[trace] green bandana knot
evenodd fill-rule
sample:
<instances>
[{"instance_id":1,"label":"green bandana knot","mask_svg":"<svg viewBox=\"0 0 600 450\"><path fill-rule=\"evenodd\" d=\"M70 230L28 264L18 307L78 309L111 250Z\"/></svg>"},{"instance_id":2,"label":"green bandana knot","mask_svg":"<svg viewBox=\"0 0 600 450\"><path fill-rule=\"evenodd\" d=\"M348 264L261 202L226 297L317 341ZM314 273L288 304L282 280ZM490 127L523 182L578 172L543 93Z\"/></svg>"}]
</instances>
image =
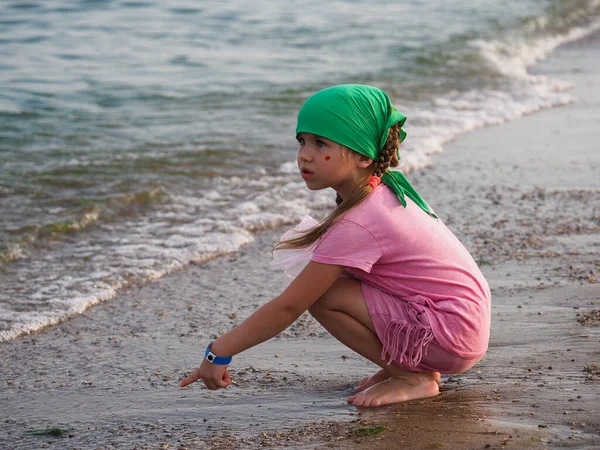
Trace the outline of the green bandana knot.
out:
<instances>
[{"instance_id":1,"label":"green bandana knot","mask_svg":"<svg viewBox=\"0 0 600 450\"><path fill-rule=\"evenodd\" d=\"M299 111L296 134L303 132L314 134L332 140L376 161L387 140L390 128L396 124L400 126L399 135L400 143L405 139L406 134L402 128L407 118L395 108L385 92L375 87L364 85L349 84L335 86L319 91L308 98ZM437 217L401 172L389 170L381 178L382 183L388 186L398 197L402 205L406 207L405 195L432 217Z\"/></svg>"}]
</instances>

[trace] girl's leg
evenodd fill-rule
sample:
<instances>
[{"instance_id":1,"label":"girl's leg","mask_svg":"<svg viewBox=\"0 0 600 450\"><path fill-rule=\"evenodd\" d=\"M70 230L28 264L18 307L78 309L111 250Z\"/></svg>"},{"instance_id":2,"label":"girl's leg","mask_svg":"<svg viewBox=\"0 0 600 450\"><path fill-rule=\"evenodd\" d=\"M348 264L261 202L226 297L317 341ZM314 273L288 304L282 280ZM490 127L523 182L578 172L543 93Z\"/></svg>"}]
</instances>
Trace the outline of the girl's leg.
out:
<instances>
[{"instance_id":1,"label":"girl's leg","mask_svg":"<svg viewBox=\"0 0 600 450\"><path fill-rule=\"evenodd\" d=\"M381 369L375 374L370 376L364 377L354 389L357 393L362 391L373 385L390 378L390 375L386 369ZM441 377L440 372L434 372L434 377L439 386Z\"/></svg>"},{"instance_id":2,"label":"girl's leg","mask_svg":"<svg viewBox=\"0 0 600 450\"><path fill-rule=\"evenodd\" d=\"M335 337L344 344L381 367L385 372L374 375L373 385L350 397L347 401L358 406L375 406L435 396L440 392L436 380L440 376L435 372L411 372L394 365L388 365L381 359L382 345L377 336L364 299L360 281L352 278L342 276L336 282L308 311Z\"/></svg>"},{"instance_id":3,"label":"girl's leg","mask_svg":"<svg viewBox=\"0 0 600 450\"><path fill-rule=\"evenodd\" d=\"M381 369L375 374L370 376L364 377L354 389L355 392L360 392L366 389L371 386L387 379L391 376L386 369Z\"/></svg>"}]
</instances>

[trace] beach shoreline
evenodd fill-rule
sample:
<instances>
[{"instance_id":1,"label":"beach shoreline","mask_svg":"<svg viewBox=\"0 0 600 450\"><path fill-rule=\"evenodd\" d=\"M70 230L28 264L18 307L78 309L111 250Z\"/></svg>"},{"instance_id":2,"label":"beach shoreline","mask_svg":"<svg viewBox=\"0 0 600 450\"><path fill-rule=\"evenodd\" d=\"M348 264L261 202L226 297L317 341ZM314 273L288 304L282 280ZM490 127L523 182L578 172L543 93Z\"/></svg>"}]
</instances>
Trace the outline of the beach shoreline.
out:
<instances>
[{"instance_id":1,"label":"beach shoreline","mask_svg":"<svg viewBox=\"0 0 600 450\"><path fill-rule=\"evenodd\" d=\"M178 381L198 363L208 340L232 327L281 290L283 276L269 270L270 251L283 229L258 233L255 243L234 254L189 267L148 284L124 290L118 297L63 323L0 345L3 417L0 423L0 441L10 448L174 448L334 447L415 448L594 448L600 445L600 389L599 324L591 312L600 308L600 268L597 260L600 238L600 205L598 140L600 136L600 66L597 48L600 32L560 48L533 71L573 82L578 103L545 111L499 126L477 130L452 142L434 160L433 167L410 174L416 188L471 251L489 281L493 293L492 336L488 355L466 374L444 378L440 397L377 409L359 409L345 404L354 383L377 368L335 341L307 315L276 338L235 358L231 370L235 384L224 391L210 392L197 385L179 391ZM27 435L26 431L53 428L66 430L61 437ZM380 425L386 427L380 433L365 435Z\"/></svg>"}]
</instances>

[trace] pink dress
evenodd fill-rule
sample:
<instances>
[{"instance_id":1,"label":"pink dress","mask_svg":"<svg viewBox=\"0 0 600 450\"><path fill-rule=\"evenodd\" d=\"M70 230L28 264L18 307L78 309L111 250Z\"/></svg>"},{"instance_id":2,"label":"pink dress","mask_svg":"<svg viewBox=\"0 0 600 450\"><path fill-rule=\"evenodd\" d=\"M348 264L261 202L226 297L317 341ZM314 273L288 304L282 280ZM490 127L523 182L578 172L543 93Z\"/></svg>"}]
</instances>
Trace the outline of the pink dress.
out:
<instances>
[{"instance_id":1,"label":"pink dress","mask_svg":"<svg viewBox=\"0 0 600 450\"><path fill-rule=\"evenodd\" d=\"M408 198L406 209L402 206L393 192L384 185L380 185L359 205L355 207L333 225L317 244L311 261L344 266L348 272L361 281L363 294L378 336L383 345L382 358L412 371L435 371L454 373L464 371L484 356L489 342L491 297L489 287L479 268L467 250L442 221L431 217Z\"/></svg>"}]
</instances>

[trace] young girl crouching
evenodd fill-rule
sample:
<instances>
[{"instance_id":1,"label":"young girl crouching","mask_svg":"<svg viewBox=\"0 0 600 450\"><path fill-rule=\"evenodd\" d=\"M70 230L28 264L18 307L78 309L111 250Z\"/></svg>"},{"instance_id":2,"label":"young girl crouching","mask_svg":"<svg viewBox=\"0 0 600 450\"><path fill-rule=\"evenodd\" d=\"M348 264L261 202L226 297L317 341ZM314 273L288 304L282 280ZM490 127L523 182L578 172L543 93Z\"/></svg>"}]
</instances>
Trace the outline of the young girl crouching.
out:
<instances>
[{"instance_id":1,"label":"young girl crouching","mask_svg":"<svg viewBox=\"0 0 600 450\"><path fill-rule=\"evenodd\" d=\"M201 378L209 389L219 389L231 384L227 368L232 356L279 334L307 310L339 341L381 367L379 372L362 380L347 401L358 406L375 406L435 396L439 393L440 373L461 373L472 367L486 353L490 331L490 291L485 279L468 251L421 198L401 172L388 169L399 164L398 148L406 135L402 129L406 119L392 104L386 93L374 87L362 85L339 85L317 92L306 101L299 112L296 133L300 146L297 159L301 175L310 190L333 188L337 193L337 208L323 221L297 238L279 243L276 248L315 248L311 261L283 293L260 308L242 323L210 344L201 367L181 382L181 388Z\"/></svg>"}]
</instances>

